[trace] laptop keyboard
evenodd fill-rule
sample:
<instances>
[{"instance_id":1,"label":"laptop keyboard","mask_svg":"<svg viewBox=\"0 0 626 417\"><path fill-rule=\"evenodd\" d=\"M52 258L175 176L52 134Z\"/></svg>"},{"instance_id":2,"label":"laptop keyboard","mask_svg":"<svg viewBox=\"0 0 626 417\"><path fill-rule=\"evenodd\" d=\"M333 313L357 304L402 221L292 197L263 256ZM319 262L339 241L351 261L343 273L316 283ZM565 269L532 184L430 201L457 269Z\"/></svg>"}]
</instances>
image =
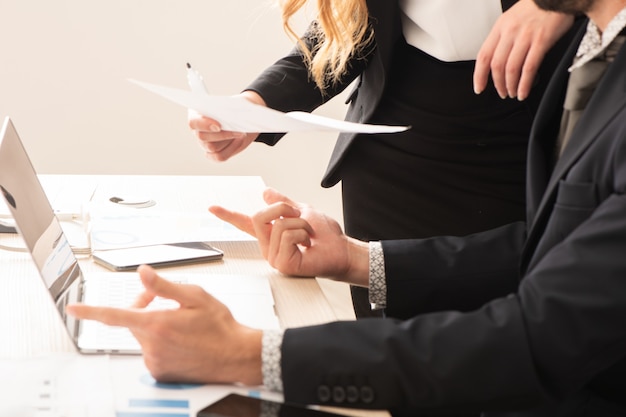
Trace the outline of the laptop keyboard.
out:
<instances>
[{"instance_id":1,"label":"laptop keyboard","mask_svg":"<svg viewBox=\"0 0 626 417\"><path fill-rule=\"evenodd\" d=\"M84 288L85 294L84 300L85 304L123 308L130 307L143 289L141 282L135 274L113 273L91 276L86 280ZM80 323L82 327L81 336L81 347L91 350L115 352L119 350L126 351L140 351L140 346L128 328L110 326L94 321L84 321ZM157 297L146 309L172 309L178 307L178 302L171 300Z\"/></svg>"}]
</instances>

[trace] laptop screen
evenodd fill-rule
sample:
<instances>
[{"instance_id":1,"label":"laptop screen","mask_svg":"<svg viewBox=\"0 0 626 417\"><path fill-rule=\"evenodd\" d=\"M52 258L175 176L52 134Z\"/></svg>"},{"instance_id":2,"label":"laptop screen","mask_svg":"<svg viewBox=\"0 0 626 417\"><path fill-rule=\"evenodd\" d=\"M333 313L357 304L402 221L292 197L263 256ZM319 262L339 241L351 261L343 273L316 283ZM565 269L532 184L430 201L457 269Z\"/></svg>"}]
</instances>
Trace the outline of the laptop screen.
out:
<instances>
[{"instance_id":1,"label":"laptop screen","mask_svg":"<svg viewBox=\"0 0 626 417\"><path fill-rule=\"evenodd\" d=\"M80 293L80 285L82 280L80 268L67 239L43 189L30 160L10 119L6 117L0 138L0 189L22 237L48 289L72 335L75 329L74 320L66 316L65 307L66 303L79 301Z\"/></svg>"}]
</instances>

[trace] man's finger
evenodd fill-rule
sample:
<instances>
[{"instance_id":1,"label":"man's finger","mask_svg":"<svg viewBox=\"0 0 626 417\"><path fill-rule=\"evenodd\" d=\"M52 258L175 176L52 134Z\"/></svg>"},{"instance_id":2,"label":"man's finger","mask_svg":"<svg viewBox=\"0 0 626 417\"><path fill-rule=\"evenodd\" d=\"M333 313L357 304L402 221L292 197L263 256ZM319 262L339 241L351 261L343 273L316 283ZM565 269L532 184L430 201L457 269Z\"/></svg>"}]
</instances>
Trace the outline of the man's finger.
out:
<instances>
[{"instance_id":1,"label":"man's finger","mask_svg":"<svg viewBox=\"0 0 626 417\"><path fill-rule=\"evenodd\" d=\"M66 313L80 319L95 320L111 326L129 327L130 328L141 326L149 319L145 314L142 314L142 310L137 311L107 307L90 306L83 304L71 304L66 307Z\"/></svg>"},{"instance_id":2,"label":"man's finger","mask_svg":"<svg viewBox=\"0 0 626 417\"><path fill-rule=\"evenodd\" d=\"M252 219L248 216L244 214L237 212L229 210L220 206L210 206L208 210L218 218L231 224L244 232L256 237L255 229L252 223Z\"/></svg>"},{"instance_id":3,"label":"man's finger","mask_svg":"<svg viewBox=\"0 0 626 417\"><path fill-rule=\"evenodd\" d=\"M140 265L137 270L139 274L146 291L160 297L177 301L182 306L195 302L195 298L190 296L190 293L186 285L172 282L160 277L153 268L147 265Z\"/></svg>"},{"instance_id":4,"label":"man's finger","mask_svg":"<svg viewBox=\"0 0 626 417\"><path fill-rule=\"evenodd\" d=\"M131 306L133 308L145 308L154 300L155 296L154 294L148 291L144 291L138 295L135 299Z\"/></svg>"},{"instance_id":5,"label":"man's finger","mask_svg":"<svg viewBox=\"0 0 626 417\"><path fill-rule=\"evenodd\" d=\"M294 207L298 207L298 204L286 196L282 194L276 190L270 187L269 187L264 190L263 197L267 204L271 204L279 202L283 202L290 205Z\"/></svg>"}]
</instances>

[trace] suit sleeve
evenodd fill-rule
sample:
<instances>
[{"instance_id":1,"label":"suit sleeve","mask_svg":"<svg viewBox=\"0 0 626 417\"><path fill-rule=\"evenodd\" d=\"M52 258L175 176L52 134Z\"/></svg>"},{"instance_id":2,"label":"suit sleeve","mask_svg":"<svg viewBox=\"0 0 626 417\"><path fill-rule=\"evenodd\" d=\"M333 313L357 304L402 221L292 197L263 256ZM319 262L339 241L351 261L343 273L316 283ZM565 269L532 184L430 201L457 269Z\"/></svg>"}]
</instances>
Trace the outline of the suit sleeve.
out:
<instances>
[{"instance_id":1,"label":"suit sleeve","mask_svg":"<svg viewBox=\"0 0 626 417\"><path fill-rule=\"evenodd\" d=\"M374 46L370 45L365 50L360 52L348 63L347 70L339 82L331 86L323 93L319 89L311 78L299 46L294 47L289 54L276 62L260 74L246 89L257 92L270 108L284 112L293 111L303 111L310 112L340 93L353 81L354 81L367 65L369 57L373 51ZM273 146L284 134L263 133L256 140ZM309 29L305 34L302 39L311 50L315 50L316 38Z\"/></svg>"},{"instance_id":2,"label":"suit sleeve","mask_svg":"<svg viewBox=\"0 0 626 417\"><path fill-rule=\"evenodd\" d=\"M520 281L519 272L520 254L525 238L526 223L518 222L465 237L439 237L417 240L383 241L387 290L387 305L386 312L389 317L408 319L418 314L446 310L470 311L478 308L492 299L505 296L516 291Z\"/></svg>"},{"instance_id":3,"label":"suit sleeve","mask_svg":"<svg viewBox=\"0 0 626 417\"><path fill-rule=\"evenodd\" d=\"M420 315L406 321L378 319L334 323L316 327L287 330L282 344L282 369L286 401L396 410L402 413L435 408L439 411L508 409L535 405L553 399L559 400L575 394L610 367L623 361L626 344L626 265L623 260L626 249L626 197L621 189L607 197L559 243L553 246L523 278L516 293L495 299L474 310L463 313L451 310ZM459 242L452 244L436 239L430 242L412 242L411 252L434 270L447 270L453 275L463 274L458 270L482 262L498 262L497 256L504 251L490 246L482 255L476 246ZM571 208L570 217L562 213L562 219L580 216L580 211ZM440 252L454 254L452 258L436 254ZM469 257L474 255L478 257L474 262Z\"/></svg>"},{"instance_id":4,"label":"suit sleeve","mask_svg":"<svg viewBox=\"0 0 626 417\"><path fill-rule=\"evenodd\" d=\"M484 410L484 400L489 400L494 408L524 403L542 394L534 374L531 356L525 338L521 308L516 297L511 295L488 302L473 285L498 295L504 295L514 291L518 283L517 265L525 233L524 223L516 223L504 227L462 238L442 237L428 239L383 242L388 287L387 310L395 316L409 315L418 310L437 310L447 306L454 309L450 300L445 300L448 293L466 309L475 304L473 312L443 311L419 315L405 321L394 319L374 319L335 323L314 327L288 330L285 334L282 347L282 373L286 401L398 410L436 409L447 412ZM465 292L473 299L469 302L459 295ZM517 364L510 371L502 372L511 363Z\"/></svg>"}]
</instances>

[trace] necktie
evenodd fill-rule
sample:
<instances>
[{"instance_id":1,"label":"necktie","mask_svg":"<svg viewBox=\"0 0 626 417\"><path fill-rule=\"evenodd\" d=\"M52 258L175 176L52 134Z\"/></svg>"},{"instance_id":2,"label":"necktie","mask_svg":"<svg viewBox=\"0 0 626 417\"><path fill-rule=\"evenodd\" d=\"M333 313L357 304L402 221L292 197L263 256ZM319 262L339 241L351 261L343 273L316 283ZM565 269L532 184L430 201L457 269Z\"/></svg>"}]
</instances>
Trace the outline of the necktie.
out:
<instances>
[{"instance_id":1,"label":"necktie","mask_svg":"<svg viewBox=\"0 0 626 417\"><path fill-rule=\"evenodd\" d=\"M613 60L623 43L626 36L618 36L606 49L602 54L571 72L567 88L563 112L557 145L557 157L560 156L575 126L583 112L589 100L606 69Z\"/></svg>"}]
</instances>

